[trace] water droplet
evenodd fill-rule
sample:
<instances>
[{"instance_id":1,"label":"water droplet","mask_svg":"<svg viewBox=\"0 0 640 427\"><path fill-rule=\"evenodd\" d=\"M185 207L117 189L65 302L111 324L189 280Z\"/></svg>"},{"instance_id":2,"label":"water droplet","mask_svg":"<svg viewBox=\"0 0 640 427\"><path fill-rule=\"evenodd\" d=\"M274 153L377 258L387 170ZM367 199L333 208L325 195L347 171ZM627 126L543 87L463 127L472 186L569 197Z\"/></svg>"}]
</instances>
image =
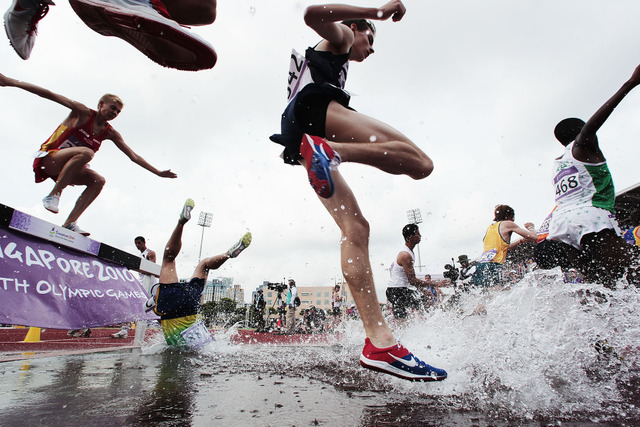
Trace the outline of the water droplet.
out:
<instances>
[{"instance_id":1,"label":"water droplet","mask_svg":"<svg viewBox=\"0 0 640 427\"><path fill-rule=\"evenodd\" d=\"M380 10L377 11L377 16L378 18L382 18L383 14L384 13Z\"/></svg>"},{"instance_id":2,"label":"water droplet","mask_svg":"<svg viewBox=\"0 0 640 427\"><path fill-rule=\"evenodd\" d=\"M349 263L353 263L353 259L350 258L346 261Z\"/></svg>"},{"instance_id":3,"label":"water droplet","mask_svg":"<svg viewBox=\"0 0 640 427\"><path fill-rule=\"evenodd\" d=\"M375 135L371 135L369 139L371 143L372 142L376 142L377 138Z\"/></svg>"}]
</instances>

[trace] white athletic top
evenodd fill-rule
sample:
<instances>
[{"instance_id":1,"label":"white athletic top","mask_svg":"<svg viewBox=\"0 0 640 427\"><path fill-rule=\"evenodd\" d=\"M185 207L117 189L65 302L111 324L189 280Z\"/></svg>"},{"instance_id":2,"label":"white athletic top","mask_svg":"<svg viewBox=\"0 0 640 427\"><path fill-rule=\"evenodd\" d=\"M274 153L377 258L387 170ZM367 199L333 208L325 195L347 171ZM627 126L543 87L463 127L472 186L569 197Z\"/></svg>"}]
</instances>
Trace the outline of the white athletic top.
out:
<instances>
[{"instance_id":1,"label":"white athletic top","mask_svg":"<svg viewBox=\"0 0 640 427\"><path fill-rule=\"evenodd\" d=\"M397 264L397 256L391 265L390 272L390 279L388 285L388 287L410 288L413 289L415 288L410 284L403 267ZM399 252L405 252L409 253L411 257L413 262L415 262L415 257L413 251L404 245Z\"/></svg>"},{"instance_id":2,"label":"white athletic top","mask_svg":"<svg viewBox=\"0 0 640 427\"><path fill-rule=\"evenodd\" d=\"M144 288L150 293L153 286L154 285L159 282L159 278L153 275L148 274L140 273L140 280ZM148 255L150 251L147 247L141 254L141 258L148 260Z\"/></svg>"},{"instance_id":3,"label":"white athletic top","mask_svg":"<svg viewBox=\"0 0 640 427\"><path fill-rule=\"evenodd\" d=\"M587 163L576 160L572 154L573 143L568 144L562 156L554 161L554 180L557 209L554 214L585 206L593 206L615 212L615 192L612 178L607 165L606 161L597 163Z\"/></svg>"}]
</instances>

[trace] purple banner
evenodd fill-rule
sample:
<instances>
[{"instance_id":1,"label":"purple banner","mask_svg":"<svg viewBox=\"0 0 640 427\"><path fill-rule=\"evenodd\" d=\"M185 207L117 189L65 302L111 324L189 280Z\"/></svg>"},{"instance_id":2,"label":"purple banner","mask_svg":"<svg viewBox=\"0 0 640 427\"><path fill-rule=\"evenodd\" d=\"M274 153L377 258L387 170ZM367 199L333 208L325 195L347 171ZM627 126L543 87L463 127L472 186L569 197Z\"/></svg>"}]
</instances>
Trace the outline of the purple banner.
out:
<instances>
[{"instance_id":1,"label":"purple banner","mask_svg":"<svg viewBox=\"0 0 640 427\"><path fill-rule=\"evenodd\" d=\"M62 329L74 329L109 325L144 319L156 319L157 315L144 313L143 307L149 296L140 283L137 274L117 264L84 254L8 229L0 229L0 323Z\"/></svg>"}]
</instances>

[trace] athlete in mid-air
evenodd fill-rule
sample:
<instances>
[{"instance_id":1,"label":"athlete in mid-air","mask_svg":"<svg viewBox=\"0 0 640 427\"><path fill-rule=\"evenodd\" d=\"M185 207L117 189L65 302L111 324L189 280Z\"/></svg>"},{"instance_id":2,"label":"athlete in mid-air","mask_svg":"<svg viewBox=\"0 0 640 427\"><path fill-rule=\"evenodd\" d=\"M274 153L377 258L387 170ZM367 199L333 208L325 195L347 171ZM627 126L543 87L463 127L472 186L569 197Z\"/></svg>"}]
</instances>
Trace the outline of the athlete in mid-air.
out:
<instances>
[{"instance_id":1,"label":"athlete in mid-air","mask_svg":"<svg viewBox=\"0 0 640 427\"><path fill-rule=\"evenodd\" d=\"M341 230L341 264L343 273L363 322L367 338L360 360L362 366L413 381L445 380L447 372L424 363L396 341L382 314L377 298L369 257L369 225L362 213L352 191L337 169L340 162L354 162L370 165L392 174L404 174L416 179L426 178L433 170L432 161L417 145L400 132L382 122L355 111L349 107L349 95L344 89L349 61L361 62L374 52L375 27L369 20L402 20L406 10L401 0L393 0L380 7L361 7L339 4L309 6L304 14L305 23L323 38L315 47L308 48L304 58L294 58L301 71L291 79L289 103L282 116L281 133L270 137L273 141L285 146L283 157L286 163L306 165L310 182L325 207Z\"/></svg>"},{"instance_id":2,"label":"athlete in mid-air","mask_svg":"<svg viewBox=\"0 0 640 427\"><path fill-rule=\"evenodd\" d=\"M123 102L116 95L106 94L100 99L96 111L83 104L36 85L0 75L0 87L16 87L57 103L71 110L67 117L41 146L33 165L36 182L42 182L49 178L56 182L53 189L43 200L43 206L54 214L59 212L58 203L63 190L71 184L87 187L80 196L70 214L62 225L68 229L84 235L90 235L77 225L77 220L101 192L106 179L88 166L104 140L111 140L130 160L160 177L169 178L177 178L176 174L170 170L158 170L129 147L120 134L108 123L118 116L123 107Z\"/></svg>"},{"instance_id":3,"label":"athlete in mid-air","mask_svg":"<svg viewBox=\"0 0 640 427\"><path fill-rule=\"evenodd\" d=\"M536 246L536 261L542 268L550 268L557 265L575 267L582 273L587 281L597 281L611 287L627 272L631 283L640 283L640 272L635 262L637 258L632 246L624 241L615 216L615 192L613 180L597 138L596 133L627 94L640 84L640 66L638 66L627 81L600 107L586 123L578 118L567 118L558 123L554 132L556 137L565 148L563 155L554 161L554 182L556 207L550 216L547 237Z\"/></svg>"}]
</instances>

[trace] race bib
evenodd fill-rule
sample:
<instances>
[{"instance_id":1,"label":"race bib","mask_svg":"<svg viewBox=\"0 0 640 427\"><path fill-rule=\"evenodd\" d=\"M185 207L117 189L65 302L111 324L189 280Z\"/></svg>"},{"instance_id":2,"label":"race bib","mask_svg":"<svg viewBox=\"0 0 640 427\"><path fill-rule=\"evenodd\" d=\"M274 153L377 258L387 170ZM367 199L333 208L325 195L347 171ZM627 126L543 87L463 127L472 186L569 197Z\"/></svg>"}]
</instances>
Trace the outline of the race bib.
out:
<instances>
[{"instance_id":1,"label":"race bib","mask_svg":"<svg viewBox=\"0 0 640 427\"><path fill-rule=\"evenodd\" d=\"M497 249L494 249L486 251L478 258L477 262L480 263L487 263L492 261L495 257L497 253Z\"/></svg>"},{"instance_id":2,"label":"race bib","mask_svg":"<svg viewBox=\"0 0 640 427\"><path fill-rule=\"evenodd\" d=\"M215 340L211 334L206 328L202 321L198 321L193 323L190 327L180 333L186 341L187 346L195 350L199 350L208 344L215 341Z\"/></svg>"},{"instance_id":3,"label":"race bib","mask_svg":"<svg viewBox=\"0 0 640 427\"><path fill-rule=\"evenodd\" d=\"M556 197L555 198L556 202L561 201L565 197L581 190L581 186L579 178L579 170L574 166L562 170L554 177L555 193Z\"/></svg>"},{"instance_id":4,"label":"race bib","mask_svg":"<svg viewBox=\"0 0 640 427\"><path fill-rule=\"evenodd\" d=\"M288 76L287 99L289 101L306 85L313 82L308 66L308 62L304 55L299 54L295 49L292 49L289 74Z\"/></svg>"}]
</instances>

